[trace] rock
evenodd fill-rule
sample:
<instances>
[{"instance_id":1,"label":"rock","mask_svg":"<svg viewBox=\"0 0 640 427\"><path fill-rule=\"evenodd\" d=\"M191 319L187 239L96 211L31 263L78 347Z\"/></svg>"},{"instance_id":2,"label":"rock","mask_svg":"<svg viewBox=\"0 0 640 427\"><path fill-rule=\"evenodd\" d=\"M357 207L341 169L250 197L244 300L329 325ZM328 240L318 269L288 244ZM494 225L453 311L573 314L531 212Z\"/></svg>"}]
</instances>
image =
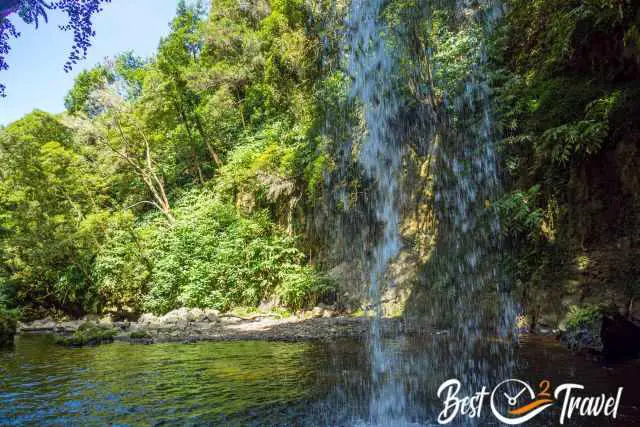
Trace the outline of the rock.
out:
<instances>
[{"instance_id":1,"label":"rock","mask_svg":"<svg viewBox=\"0 0 640 427\"><path fill-rule=\"evenodd\" d=\"M640 354L640 328L617 313L612 315L604 315L602 319L601 338L603 344L605 356L609 359L616 360L624 360L638 357Z\"/></svg>"},{"instance_id":2,"label":"rock","mask_svg":"<svg viewBox=\"0 0 640 427\"><path fill-rule=\"evenodd\" d=\"M137 322L137 323L142 324L146 324L155 323L159 322L159 318L156 316L150 313L145 313L140 316Z\"/></svg>"},{"instance_id":3,"label":"rock","mask_svg":"<svg viewBox=\"0 0 640 427\"><path fill-rule=\"evenodd\" d=\"M55 321L50 318L46 318L44 319L36 320L30 323L25 323L20 325L20 332L54 332L57 326Z\"/></svg>"},{"instance_id":4,"label":"rock","mask_svg":"<svg viewBox=\"0 0 640 427\"><path fill-rule=\"evenodd\" d=\"M263 300L259 305L258 309L260 312L267 313L268 313L274 310L273 309L278 307L277 301L271 300Z\"/></svg>"},{"instance_id":5,"label":"rock","mask_svg":"<svg viewBox=\"0 0 640 427\"><path fill-rule=\"evenodd\" d=\"M205 313L202 309L198 308L193 308L191 309L190 309L187 315L187 320L190 322L199 322L203 321L206 317Z\"/></svg>"},{"instance_id":6,"label":"rock","mask_svg":"<svg viewBox=\"0 0 640 427\"><path fill-rule=\"evenodd\" d=\"M212 322L216 322L217 321L220 314L221 313L217 310L208 308L204 310L205 317L208 321Z\"/></svg>"},{"instance_id":7,"label":"rock","mask_svg":"<svg viewBox=\"0 0 640 427\"><path fill-rule=\"evenodd\" d=\"M560 341L574 353L602 353L604 347L600 335L602 323L602 316L587 322L584 322L578 325L568 326L561 336Z\"/></svg>"},{"instance_id":8,"label":"rock","mask_svg":"<svg viewBox=\"0 0 640 427\"><path fill-rule=\"evenodd\" d=\"M129 321L125 320L123 321L117 321L113 322L113 326L123 331L128 330L131 324Z\"/></svg>"},{"instance_id":9,"label":"rock","mask_svg":"<svg viewBox=\"0 0 640 427\"><path fill-rule=\"evenodd\" d=\"M112 320L111 316L108 315L104 317L100 319L99 319L97 323L100 325L109 327L113 327L114 325L113 318Z\"/></svg>"},{"instance_id":10,"label":"rock","mask_svg":"<svg viewBox=\"0 0 640 427\"><path fill-rule=\"evenodd\" d=\"M89 345L96 345L113 342L114 338L118 334L118 330L110 327L98 325L92 322L85 322L70 336L57 335L55 338L55 342L60 345L67 346L71 346L75 347Z\"/></svg>"},{"instance_id":11,"label":"rock","mask_svg":"<svg viewBox=\"0 0 640 427\"><path fill-rule=\"evenodd\" d=\"M85 323L81 320L76 320L74 321L70 321L62 322L58 323L55 329L57 333L73 333L77 331L81 325Z\"/></svg>"},{"instance_id":12,"label":"rock","mask_svg":"<svg viewBox=\"0 0 640 427\"><path fill-rule=\"evenodd\" d=\"M225 324L237 324L242 322L244 321L240 318L236 317L222 317L218 320L222 323Z\"/></svg>"},{"instance_id":13,"label":"rock","mask_svg":"<svg viewBox=\"0 0 640 427\"><path fill-rule=\"evenodd\" d=\"M336 312L330 309L324 309L321 317L328 318L336 317Z\"/></svg>"},{"instance_id":14,"label":"rock","mask_svg":"<svg viewBox=\"0 0 640 427\"><path fill-rule=\"evenodd\" d=\"M629 321L615 311L600 312L600 313L579 323L568 326L561 336L561 342L574 352L583 353L599 354L611 360L625 360L635 358L640 355L640 327Z\"/></svg>"},{"instance_id":15,"label":"rock","mask_svg":"<svg viewBox=\"0 0 640 427\"><path fill-rule=\"evenodd\" d=\"M100 319L98 315L96 314L88 314L79 319L85 322L96 322Z\"/></svg>"},{"instance_id":16,"label":"rock","mask_svg":"<svg viewBox=\"0 0 640 427\"><path fill-rule=\"evenodd\" d=\"M189 310L188 308L183 307L178 309L171 311L160 318L162 322L169 323L176 323L179 321L188 322Z\"/></svg>"},{"instance_id":17,"label":"rock","mask_svg":"<svg viewBox=\"0 0 640 427\"><path fill-rule=\"evenodd\" d=\"M323 315L324 309L321 307L317 306L313 308L311 313L311 317L316 318L322 317Z\"/></svg>"},{"instance_id":18,"label":"rock","mask_svg":"<svg viewBox=\"0 0 640 427\"><path fill-rule=\"evenodd\" d=\"M144 330L134 330L129 335L129 339L130 343L135 344L153 344L153 339L150 333Z\"/></svg>"}]
</instances>

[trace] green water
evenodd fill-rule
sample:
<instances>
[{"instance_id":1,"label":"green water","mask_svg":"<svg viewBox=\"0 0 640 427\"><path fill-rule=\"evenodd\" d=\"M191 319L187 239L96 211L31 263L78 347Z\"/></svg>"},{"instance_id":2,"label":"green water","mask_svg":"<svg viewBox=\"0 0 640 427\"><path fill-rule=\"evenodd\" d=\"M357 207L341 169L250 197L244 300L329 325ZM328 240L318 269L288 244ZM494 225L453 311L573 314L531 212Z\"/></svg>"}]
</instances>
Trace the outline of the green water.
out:
<instances>
[{"instance_id":1,"label":"green water","mask_svg":"<svg viewBox=\"0 0 640 427\"><path fill-rule=\"evenodd\" d=\"M110 422L118 424L207 423L247 424L267 408L286 407L309 398L320 392L314 373L323 371L323 353L309 343L238 342L222 343L201 343L196 345L162 344L147 346L118 343L97 347L70 349L55 346L45 337L17 337L15 351L0 352L0 424L86 424Z\"/></svg>"},{"instance_id":2,"label":"green water","mask_svg":"<svg viewBox=\"0 0 640 427\"><path fill-rule=\"evenodd\" d=\"M0 350L0 425L76 425L80 426L109 425L316 426L364 426L370 409L371 374L366 343L357 341L287 343L256 341L215 342L208 343L136 345L117 343L95 347L70 349L57 346L46 336L17 336L14 348ZM589 394L614 393L620 385L625 388L618 419L614 422L602 418L584 419L564 424L569 426L640 425L640 360L610 365L572 355L551 338L524 337L516 349L519 367L514 376L535 385L542 379L549 379L554 386L568 381L586 385ZM436 388L452 373L435 371L424 356L425 346L446 351L448 339L444 336L402 337L385 342L386 347L399 353L399 360L412 360L398 370L407 383L406 418L416 425L433 425L442 404L436 397ZM526 425L556 426L560 409L557 405ZM487 410L480 425L498 425ZM493 378L493 385L505 378Z\"/></svg>"}]
</instances>

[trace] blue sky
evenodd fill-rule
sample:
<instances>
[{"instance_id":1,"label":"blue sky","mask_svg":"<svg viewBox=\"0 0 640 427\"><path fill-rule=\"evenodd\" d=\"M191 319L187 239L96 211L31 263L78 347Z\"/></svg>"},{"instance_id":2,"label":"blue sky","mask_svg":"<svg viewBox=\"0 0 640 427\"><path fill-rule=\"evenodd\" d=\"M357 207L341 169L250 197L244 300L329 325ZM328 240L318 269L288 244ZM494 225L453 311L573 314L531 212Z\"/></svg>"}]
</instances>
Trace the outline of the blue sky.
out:
<instances>
[{"instance_id":1,"label":"blue sky","mask_svg":"<svg viewBox=\"0 0 640 427\"><path fill-rule=\"evenodd\" d=\"M4 125L16 120L35 109L57 113L64 110L64 98L73 83L74 78L81 70L89 68L102 61L106 57L111 57L123 51L132 50L138 55L146 57L154 53L161 37L168 34L170 21L175 15L177 0L112 0L111 4L105 4L103 12L93 18L96 35L85 61L76 64L72 72L65 74L63 67L72 44L72 33L59 30L57 25L65 23L66 15L56 12L49 13L49 24L42 23L37 30L11 15L12 21L22 34L20 38L10 40L12 50L6 59L10 67L8 71L0 71L0 81L7 86L7 98L0 98L0 125Z\"/></svg>"}]
</instances>

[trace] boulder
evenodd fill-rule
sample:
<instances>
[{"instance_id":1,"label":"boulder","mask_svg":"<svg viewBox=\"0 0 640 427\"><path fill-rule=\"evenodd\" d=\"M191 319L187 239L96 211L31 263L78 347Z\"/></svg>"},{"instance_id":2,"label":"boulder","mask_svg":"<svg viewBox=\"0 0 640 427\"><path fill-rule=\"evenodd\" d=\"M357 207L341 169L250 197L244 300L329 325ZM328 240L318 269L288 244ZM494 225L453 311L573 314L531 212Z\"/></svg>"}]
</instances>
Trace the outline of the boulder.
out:
<instances>
[{"instance_id":1,"label":"boulder","mask_svg":"<svg viewBox=\"0 0 640 427\"><path fill-rule=\"evenodd\" d=\"M100 319L99 319L97 323L100 325L108 327L112 327L115 325L111 316L108 315L104 317Z\"/></svg>"},{"instance_id":2,"label":"boulder","mask_svg":"<svg viewBox=\"0 0 640 427\"><path fill-rule=\"evenodd\" d=\"M44 318L46 319L35 320L29 323L20 323L20 332L54 332L57 326L55 321L50 318Z\"/></svg>"},{"instance_id":3,"label":"boulder","mask_svg":"<svg viewBox=\"0 0 640 427\"><path fill-rule=\"evenodd\" d=\"M336 312L333 310L326 308L323 311L322 317L327 318L337 317L336 316Z\"/></svg>"},{"instance_id":4,"label":"boulder","mask_svg":"<svg viewBox=\"0 0 640 427\"><path fill-rule=\"evenodd\" d=\"M202 309L198 308L193 308L188 311L187 316L187 320L190 322L200 322L206 319L207 317L205 313Z\"/></svg>"},{"instance_id":5,"label":"boulder","mask_svg":"<svg viewBox=\"0 0 640 427\"><path fill-rule=\"evenodd\" d=\"M640 328L616 312L602 312L597 316L568 327L561 335L561 342L574 352L581 353L599 354L610 360L625 360L640 357Z\"/></svg>"},{"instance_id":6,"label":"boulder","mask_svg":"<svg viewBox=\"0 0 640 427\"><path fill-rule=\"evenodd\" d=\"M237 324L243 322L243 321L241 318L237 317L222 317L218 320L222 323L225 324Z\"/></svg>"},{"instance_id":7,"label":"boulder","mask_svg":"<svg viewBox=\"0 0 640 427\"><path fill-rule=\"evenodd\" d=\"M210 322L214 322L218 321L218 320L220 313L218 310L208 308L204 310L204 312L205 318Z\"/></svg>"},{"instance_id":8,"label":"boulder","mask_svg":"<svg viewBox=\"0 0 640 427\"><path fill-rule=\"evenodd\" d=\"M317 306L313 308L311 313L311 317L316 318L322 317L324 313L324 309L321 307Z\"/></svg>"},{"instance_id":9,"label":"boulder","mask_svg":"<svg viewBox=\"0 0 640 427\"><path fill-rule=\"evenodd\" d=\"M595 321L567 328L568 329L561 334L561 342L573 352L576 353L586 353L593 354L602 353L604 347L600 336L601 320L593 320Z\"/></svg>"},{"instance_id":10,"label":"boulder","mask_svg":"<svg viewBox=\"0 0 640 427\"><path fill-rule=\"evenodd\" d=\"M167 323L188 322L189 312L188 308L183 307L178 309L173 310L161 317L161 321Z\"/></svg>"},{"instance_id":11,"label":"boulder","mask_svg":"<svg viewBox=\"0 0 640 427\"><path fill-rule=\"evenodd\" d=\"M77 347L88 345L96 345L113 342L119 330L109 327L99 325L93 322L84 322L71 336L63 335L57 335L55 338L55 342L60 345L66 346Z\"/></svg>"},{"instance_id":12,"label":"boulder","mask_svg":"<svg viewBox=\"0 0 640 427\"><path fill-rule=\"evenodd\" d=\"M142 324L158 323L160 319L156 316L150 313L145 313L140 316L137 322L137 323Z\"/></svg>"},{"instance_id":13,"label":"boulder","mask_svg":"<svg viewBox=\"0 0 640 427\"><path fill-rule=\"evenodd\" d=\"M81 320L77 320L73 321L69 321L63 322L58 323L55 329L56 332L61 333L73 333L77 331L81 325L85 323Z\"/></svg>"},{"instance_id":14,"label":"boulder","mask_svg":"<svg viewBox=\"0 0 640 427\"><path fill-rule=\"evenodd\" d=\"M205 333L212 331L215 327L212 323L204 321L205 322L195 322L190 325L190 329L194 332Z\"/></svg>"}]
</instances>

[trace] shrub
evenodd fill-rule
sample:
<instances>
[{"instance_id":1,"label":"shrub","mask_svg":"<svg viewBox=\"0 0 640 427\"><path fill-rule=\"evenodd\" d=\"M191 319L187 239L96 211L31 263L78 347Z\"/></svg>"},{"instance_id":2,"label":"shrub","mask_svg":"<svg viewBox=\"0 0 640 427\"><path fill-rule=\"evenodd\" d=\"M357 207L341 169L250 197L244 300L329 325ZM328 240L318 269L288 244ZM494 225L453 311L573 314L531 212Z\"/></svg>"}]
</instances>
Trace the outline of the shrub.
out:
<instances>
[{"instance_id":1,"label":"shrub","mask_svg":"<svg viewBox=\"0 0 640 427\"><path fill-rule=\"evenodd\" d=\"M602 308L598 306L590 306L582 307L572 306L569 311L566 322L568 328L577 328L591 323L596 320L602 316Z\"/></svg>"},{"instance_id":2,"label":"shrub","mask_svg":"<svg viewBox=\"0 0 640 427\"><path fill-rule=\"evenodd\" d=\"M261 300L274 296L283 304L293 308L313 304L331 288L330 284L318 277L312 268L304 265L304 256L295 246L295 239L285 234L262 212L244 217L232 205L219 201L212 192L205 191L191 191L182 197L174 209L176 223L169 227L158 215L150 215L144 223L139 223L132 232L116 231L101 250L96 262L96 276L101 295L108 299L107 304L118 305L140 301L142 309L156 313L164 313L183 306L227 310L235 306L257 306Z\"/></svg>"}]
</instances>

